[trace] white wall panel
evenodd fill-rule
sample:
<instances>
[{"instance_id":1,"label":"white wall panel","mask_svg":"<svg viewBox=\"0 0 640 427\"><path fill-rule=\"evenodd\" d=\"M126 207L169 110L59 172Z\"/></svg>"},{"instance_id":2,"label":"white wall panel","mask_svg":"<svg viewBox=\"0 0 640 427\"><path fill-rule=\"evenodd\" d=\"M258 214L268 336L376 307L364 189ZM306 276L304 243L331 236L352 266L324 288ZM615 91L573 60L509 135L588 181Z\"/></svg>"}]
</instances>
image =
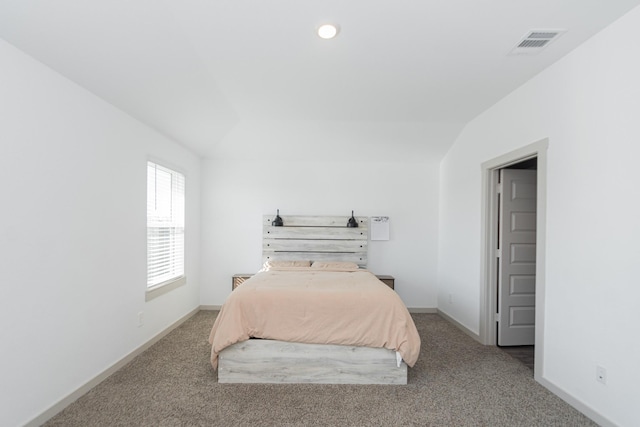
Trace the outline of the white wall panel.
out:
<instances>
[{"instance_id":1,"label":"white wall panel","mask_svg":"<svg viewBox=\"0 0 640 427\"><path fill-rule=\"evenodd\" d=\"M637 362L640 358L640 344L637 339L640 322L640 312L635 308L640 292L637 279L640 275L640 250L636 242L640 239L640 170L636 167L640 153L640 80L640 56L632 54L640 37L640 11L638 7L468 124L441 163L439 269L439 308L474 332L479 330L480 255L481 163L545 138L549 140L547 168L546 305L543 379L592 412L600 422L628 426L640 424L637 387L640 377ZM596 365L606 367L608 375L607 385L596 382Z\"/></svg>"},{"instance_id":2,"label":"white wall panel","mask_svg":"<svg viewBox=\"0 0 640 427\"><path fill-rule=\"evenodd\" d=\"M432 308L436 306L436 295L438 168L437 162L389 163L362 161L278 161L277 153L261 161L226 161L206 160L203 167L203 241L202 304L221 305L231 291L231 276L235 273L253 273L261 267L262 233L262 215L280 210L280 215L350 215L354 209L356 216L375 216L382 215L390 217L390 241L369 241L369 269L375 273L395 275L395 289L409 307ZM260 144L269 144L268 133Z\"/></svg>"},{"instance_id":3,"label":"white wall panel","mask_svg":"<svg viewBox=\"0 0 640 427\"><path fill-rule=\"evenodd\" d=\"M0 425L22 425L36 417L199 305L200 160L184 149L0 40L0 176L1 188L0 229L0 275L2 279L0 305L1 378ZM186 285L146 303L146 164L148 156L180 169L187 177L186 225ZM138 312L144 312L144 326L138 327Z\"/></svg>"}]
</instances>

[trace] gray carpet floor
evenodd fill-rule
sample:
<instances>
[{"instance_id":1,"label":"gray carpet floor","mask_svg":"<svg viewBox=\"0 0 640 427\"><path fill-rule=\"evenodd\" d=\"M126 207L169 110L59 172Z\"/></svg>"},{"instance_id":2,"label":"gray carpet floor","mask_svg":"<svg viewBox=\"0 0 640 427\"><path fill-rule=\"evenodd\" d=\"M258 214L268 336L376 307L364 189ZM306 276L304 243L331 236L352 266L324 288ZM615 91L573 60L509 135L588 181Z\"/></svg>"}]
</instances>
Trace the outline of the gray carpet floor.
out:
<instances>
[{"instance_id":1,"label":"gray carpet floor","mask_svg":"<svg viewBox=\"0 0 640 427\"><path fill-rule=\"evenodd\" d=\"M508 354L512 357L518 360L522 363L528 367L533 370L535 365L535 346L514 346L512 347L497 347L502 351Z\"/></svg>"},{"instance_id":2,"label":"gray carpet floor","mask_svg":"<svg viewBox=\"0 0 640 427\"><path fill-rule=\"evenodd\" d=\"M362 385L266 385L219 384L209 362L210 347L206 341L217 312L201 311L131 362L50 420L45 426L564 426L593 426L593 422L534 381L532 371L521 363L495 347L481 345L435 314L413 314L414 319L422 339L421 354L416 366L409 370L408 386Z\"/></svg>"}]
</instances>

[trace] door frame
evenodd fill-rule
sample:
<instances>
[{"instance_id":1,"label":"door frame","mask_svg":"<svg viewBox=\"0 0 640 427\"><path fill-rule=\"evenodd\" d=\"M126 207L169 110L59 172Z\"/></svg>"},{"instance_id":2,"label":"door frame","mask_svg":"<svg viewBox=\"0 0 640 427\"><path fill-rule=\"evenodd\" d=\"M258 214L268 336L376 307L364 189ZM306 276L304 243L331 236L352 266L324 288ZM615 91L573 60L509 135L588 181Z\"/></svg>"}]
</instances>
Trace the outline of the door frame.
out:
<instances>
[{"instance_id":1,"label":"door frame","mask_svg":"<svg viewBox=\"0 0 640 427\"><path fill-rule=\"evenodd\" d=\"M495 316L497 312L497 266L495 252L497 245L497 219L498 211L496 189L498 182L499 169L533 158L537 158L537 193L536 244L536 305L535 328L535 361L534 376L536 380L541 379L543 373L545 301L546 205L547 157L548 137L485 162L481 164L482 182L481 219L481 270L479 340L486 345L497 345L497 332Z\"/></svg>"}]
</instances>

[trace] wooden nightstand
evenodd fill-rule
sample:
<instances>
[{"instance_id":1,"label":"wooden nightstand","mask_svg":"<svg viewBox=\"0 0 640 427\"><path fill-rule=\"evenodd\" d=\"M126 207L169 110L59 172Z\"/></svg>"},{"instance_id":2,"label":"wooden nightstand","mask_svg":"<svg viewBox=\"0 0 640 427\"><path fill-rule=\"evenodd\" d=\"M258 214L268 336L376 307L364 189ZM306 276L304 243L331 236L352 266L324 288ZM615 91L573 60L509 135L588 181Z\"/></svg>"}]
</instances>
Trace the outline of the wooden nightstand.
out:
<instances>
[{"instance_id":1,"label":"wooden nightstand","mask_svg":"<svg viewBox=\"0 0 640 427\"><path fill-rule=\"evenodd\" d=\"M387 275L376 275L377 278L381 281L387 285L392 289L394 289L394 285L395 279L393 276Z\"/></svg>"},{"instance_id":2,"label":"wooden nightstand","mask_svg":"<svg viewBox=\"0 0 640 427\"><path fill-rule=\"evenodd\" d=\"M243 283L248 279L254 275L252 274L234 274L232 277L232 290L236 289L237 287Z\"/></svg>"}]
</instances>

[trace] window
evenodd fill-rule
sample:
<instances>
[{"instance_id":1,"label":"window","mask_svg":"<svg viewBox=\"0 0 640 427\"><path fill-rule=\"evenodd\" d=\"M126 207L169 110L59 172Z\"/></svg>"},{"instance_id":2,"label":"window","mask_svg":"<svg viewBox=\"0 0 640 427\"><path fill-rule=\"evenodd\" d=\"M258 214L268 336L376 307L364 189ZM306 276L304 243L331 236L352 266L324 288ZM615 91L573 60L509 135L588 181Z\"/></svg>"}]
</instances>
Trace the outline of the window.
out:
<instances>
[{"instance_id":1,"label":"window","mask_svg":"<svg viewBox=\"0 0 640 427\"><path fill-rule=\"evenodd\" d=\"M147 287L148 291L174 284L173 288L185 283L184 274L184 242L185 180L184 175L152 162L148 162L147 173Z\"/></svg>"}]
</instances>

